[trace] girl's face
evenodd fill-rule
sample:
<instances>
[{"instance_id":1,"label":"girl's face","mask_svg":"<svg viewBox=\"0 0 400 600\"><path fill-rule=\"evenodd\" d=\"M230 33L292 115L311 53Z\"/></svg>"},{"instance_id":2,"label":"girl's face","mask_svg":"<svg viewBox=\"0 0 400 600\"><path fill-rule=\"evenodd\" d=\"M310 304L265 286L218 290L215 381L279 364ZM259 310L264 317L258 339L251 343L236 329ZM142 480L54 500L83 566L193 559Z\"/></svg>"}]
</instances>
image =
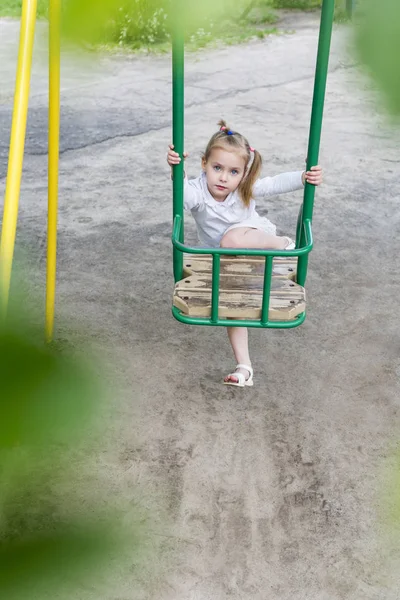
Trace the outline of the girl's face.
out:
<instances>
[{"instance_id":1,"label":"girl's face","mask_svg":"<svg viewBox=\"0 0 400 600\"><path fill-rule=\"evenodd\" d=\"M212 196L219 202L223 202L229 194L237 189L245 173L246 161L237 151L230 151L220 148L213 148L206 163L203 159L202 166L206 176L208 188Z\"/></svg>"}]
</instances>

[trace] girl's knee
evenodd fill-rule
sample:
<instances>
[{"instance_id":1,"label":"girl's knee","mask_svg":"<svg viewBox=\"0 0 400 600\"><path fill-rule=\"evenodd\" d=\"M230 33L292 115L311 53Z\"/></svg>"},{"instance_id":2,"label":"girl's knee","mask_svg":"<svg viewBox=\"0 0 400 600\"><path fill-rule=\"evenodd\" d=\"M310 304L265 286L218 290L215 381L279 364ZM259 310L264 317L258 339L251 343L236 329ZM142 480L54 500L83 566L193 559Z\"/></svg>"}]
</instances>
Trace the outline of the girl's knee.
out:
<instances>
[{"instance_id":1,"label":"girl's knee","mask_svg":"<svg viewBox=\"0 0 400 600\"><path fill-rule=\"evenodd\" d=\"M240 243L237 237L234 233L227 233L229 234L225 234L221 240L220 245L221 248L236 248L240 247Z\"/></svg>"}]
</instances>

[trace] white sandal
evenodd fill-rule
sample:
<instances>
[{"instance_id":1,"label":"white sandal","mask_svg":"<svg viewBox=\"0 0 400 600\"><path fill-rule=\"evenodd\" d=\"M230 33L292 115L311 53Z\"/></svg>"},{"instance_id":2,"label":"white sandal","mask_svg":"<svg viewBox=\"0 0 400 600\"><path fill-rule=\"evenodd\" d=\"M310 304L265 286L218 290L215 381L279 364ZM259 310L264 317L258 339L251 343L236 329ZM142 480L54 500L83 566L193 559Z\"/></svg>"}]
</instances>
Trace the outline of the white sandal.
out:
<instances>
[{"instance_id":1,"label":"white sandal","mask_svg":"<svg viewBox=\"0 0 400 600\"><path fill-rule=\"evenodd\" d=\"M290 237L284 236L283 236L287 241L287 246L286 244L285 250L291 250L295 249L295 243Z\"/></svg>"},{"instance_id":2,"label":"white sandal","mask_svg":"<svg viewBox=\"0 0 400 600\"><path fill-rule=\"evenodd\" d=\"M284 249L286 251L288 251L296 249L296 245L294 241L289 237L287 236L283 236L283 237L287 242L287 244ZM283 256L278 256L280 257L274 257L274 260L287 260L287 258Z\"/></svg>"},{"instance_id":3,"label":"white sandal","mask_svg":"<svg viewBox=\"0 0 400 600\"><path fill-rule=\"evenodd\" d=\"M228 377L235 377L239 380L237 382L232 380L224 381L224 385L238 386L236 387L254 386L253 375L253 371L252 367L247 365L241 364L237 364L236 369L242 368L249 372L249 376L246 380L244 373L238 373L234 372L229 374Z\"/></svg>"}]
</instances>

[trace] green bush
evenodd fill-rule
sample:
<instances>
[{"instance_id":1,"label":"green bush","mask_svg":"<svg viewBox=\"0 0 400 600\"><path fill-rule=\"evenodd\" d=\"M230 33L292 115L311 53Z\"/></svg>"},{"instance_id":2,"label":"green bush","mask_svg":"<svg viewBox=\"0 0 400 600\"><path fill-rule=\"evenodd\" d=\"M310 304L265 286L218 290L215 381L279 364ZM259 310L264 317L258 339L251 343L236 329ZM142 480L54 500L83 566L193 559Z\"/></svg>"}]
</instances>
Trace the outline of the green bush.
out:
<instances>
[{"instance_id":1,"label":"green bush","mask_svg":"<svg viewBox=\"0 0 400 600\"><path fill-rule=\"evenodd\" d=\"M119 0L108 20L101 37L106 42L135 48L168 42L170 35L174 6L170 0ZM271 13L261 12L255 21L240 22L240 17L252 0L220 0L216 2L209 0L204 0L200 3L195 0L188 0L186 4L187 14L185 21L185 29L186 41L198 47L204 46L213 39L240 39L240 35L250 34L244 31L244 26L252 24L273 22ZM258 3L264 8L270 6L270 0L262 0Z\"/></svg>"},{"instance_id":2,"label":"green bush","mask_svg":"<svg viewBox=\"0 0 400 600\"><path fill-rule=\"evenodd\" d=\"M363 15L356 21L355 38L358 55L370 75L382 93L388 111L396 117L400 117L400 7L399 0L382 0L378 3L374 0L366 0L363 4Z\"/></svg>"},{"instance_id":3,"label":"green bush","mask_svg":"<svg viewBox=\"0 0 400 600\"><path fill-rule=\"evenodd\" d=\"M0 16L11 16L16 17L20 15L22 10L22 0L0 0ZM37 7L37 13L39 17L46 17L48 13L48 0L38 0Z\"/></svg>"},{"instance_id":4,"label":"green bush","mask_svg":"<svg viewBox=\"0 0 400 600\"><path fill-rule=\"evenodd\" d=\"M322 0L271 0L273 8L282 9L287 9L310 10L320 8L322 4ZM336 0L335 7L335 21L346 21L348 18L346 7L346 0Z\"/></svg>"},{"instance_id":5,"label":"green bush","mask_svg":"<svg viewBox=\"0 0 400 600\"><path fill-rule=\"evenodd\" d=\"M110 22L107 28L106 37L116 43L133 47L168 41L171 24L171 15L172 9L171 0L122 0L115 16ZM201 46L208 42L213 36L220 37L221 32L229 33L229 28L242 13L251 0L220 0L214 4L210 1L198 3L193 0L189 0L190 4L188 12L189 16L185 21L186 39ZM268 0L263 4L269 4Z\"/></svg>"},{"instance_id":6,"label":"green bush","mask_svg":"<svg viewBox=\"0 0 400 600\"><path fill-rule=\"evenodd\" d=\"M119 5L114 17L110 21L106 28L105 38L122 46L127 45L134 47L139 47L143 45L149 45L167 40L169 36L168 29L168 0L164 1L156 0L127 0Z\"/></svg>"},{"instance_id":7,"label":"green bush","mask_svg":"<svg viewBox=\"0 0 400 600\"><path fill-rule=\"evenodd\" d=\"M323 0L273 0L273 5L275 8L298 9L302 9L304 10L309 9L313 9L321 6Z\"/></svg>"},{"instance_id":8,"label":"green bush","mask_svg":"<svg viewBox=\"0 0 400 600\"><path fill-rule=\"evenodd\" d=\"M174 0L63 0L63 33L70 39L92 45L108 45L134 48L159 46L169 41L172 22L172 12L176 7ZM185 0L183 7L186 12L185 25L186 41L189 46L196 48L201 47L215 40L223 40L226 44L245 40L255 36L262 37L267 33L265 26L278 20L273 8L300 9L314 9L320 6L322 0L217 0ZM0 0L0 15L19 16L21 12L22 0ZM38 16L47 17L48 0L38 0ZM336 13L337 18L342 18L346 0L337 0L337 6L341 13Z\"/></svg>"}]
</instances>

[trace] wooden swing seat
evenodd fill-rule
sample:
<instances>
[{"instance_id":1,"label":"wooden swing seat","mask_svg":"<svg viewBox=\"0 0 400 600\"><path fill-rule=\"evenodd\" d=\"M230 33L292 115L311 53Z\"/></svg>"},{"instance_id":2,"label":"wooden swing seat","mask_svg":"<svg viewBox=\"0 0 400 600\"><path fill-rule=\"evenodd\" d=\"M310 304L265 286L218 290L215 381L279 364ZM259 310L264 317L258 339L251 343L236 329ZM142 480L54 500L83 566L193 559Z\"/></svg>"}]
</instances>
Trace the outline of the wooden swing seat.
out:
<instances>
[{"instance_id":1,"label":"wooden swing seat","mask_svg":"<svg viewBox=\"0 0 400 600\"><path fill-rule=\"evenodd\" d=\"M219 318L246 319L261 319L265 259L261 257L237 256L221 256L220 273ZM211 317L212 261L211 255L184 255L184 272L185 278L175 284L173 303L183 314L193 317ZM297 263L297 257L274 258L271 286L269 312L268 320L291 321L306 310L305 289L295 282Z\"/></svg>"}]
</instances>

